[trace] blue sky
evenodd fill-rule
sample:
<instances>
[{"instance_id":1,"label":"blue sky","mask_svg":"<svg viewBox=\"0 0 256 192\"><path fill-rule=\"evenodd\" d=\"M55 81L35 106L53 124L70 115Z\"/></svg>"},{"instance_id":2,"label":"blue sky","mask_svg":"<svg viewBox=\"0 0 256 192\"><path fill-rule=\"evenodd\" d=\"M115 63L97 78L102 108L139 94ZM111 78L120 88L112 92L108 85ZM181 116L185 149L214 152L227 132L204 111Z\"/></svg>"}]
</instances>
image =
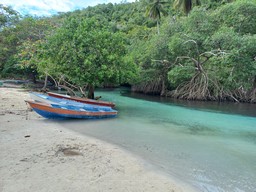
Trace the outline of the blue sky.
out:
<instances>
[{"instance_id":1,"label":"blue sky","mask_svg":"<svg viewBox=\"0 0 256 192\"><path fill-rule=\"evenodd\" d=\"M64 12L73 11L73 10L85 8L89 6L94 6L98 4L109 3L119 3L122 1L120 0L1 0L1 4L7 5L12 7L15 10L21 13L22 14L27 14L41 16L48 16L58 12ZM135 2L135 0L125 0L128 2Z\"/></svg>"}]
</instances>

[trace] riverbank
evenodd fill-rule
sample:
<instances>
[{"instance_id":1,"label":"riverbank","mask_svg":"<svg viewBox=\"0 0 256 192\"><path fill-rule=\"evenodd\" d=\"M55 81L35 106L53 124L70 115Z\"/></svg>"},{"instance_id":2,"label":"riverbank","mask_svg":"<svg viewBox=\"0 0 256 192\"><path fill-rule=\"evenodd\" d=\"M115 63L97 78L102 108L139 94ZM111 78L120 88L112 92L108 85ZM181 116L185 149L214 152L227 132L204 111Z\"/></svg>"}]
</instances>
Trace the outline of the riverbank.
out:
<instances>
[{"instance_id":1,"label":"riverbank","mask_svg":"<svg viewBox=\"0 0 256 192\"><path fill-rule=\"evenodd\" d=\"M74 132L59 125L57 121L49 120L42 118L32 111L28 109L24 101L25 99L29 99L28 93L24 90L12 88L0 88L0 154L1 158L0 163L0 175L2 175L0 182L0 192L23 191L29 192L40 191L106 191L111 191L115 192L124 191L166 191L170 192L193 191L173 180L144 166L142 162L128 153L113 145Z\"/></svg>"}]
</instances>

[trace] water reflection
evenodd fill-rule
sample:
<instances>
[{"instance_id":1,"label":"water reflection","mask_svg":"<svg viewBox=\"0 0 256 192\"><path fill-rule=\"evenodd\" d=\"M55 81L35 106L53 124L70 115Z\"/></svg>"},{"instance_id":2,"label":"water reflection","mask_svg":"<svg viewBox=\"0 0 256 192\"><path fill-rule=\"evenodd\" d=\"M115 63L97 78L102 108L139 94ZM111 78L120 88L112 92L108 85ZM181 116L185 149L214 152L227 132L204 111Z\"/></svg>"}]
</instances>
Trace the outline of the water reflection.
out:
<instances>
[{"instance_id":1,"label":"water reflection","mask_svg":"<svg viewBox=\"0 0 256 192\"><path fill-rule=\"evenodd\" d=\"M206 101L208 102L201 101L197 101L181 100L170 98L156 96L146 95L138 93L131 92L129 89L125 89L120 91L120 93L122 96L134 98L138 99L151 101L164 103L168 105L175 105L180 106L187 107L192 109L201 110L212 112L228 113L256 117L256 104L244 103L226 102L222 102Z\"/></svg>"}]
</instances>

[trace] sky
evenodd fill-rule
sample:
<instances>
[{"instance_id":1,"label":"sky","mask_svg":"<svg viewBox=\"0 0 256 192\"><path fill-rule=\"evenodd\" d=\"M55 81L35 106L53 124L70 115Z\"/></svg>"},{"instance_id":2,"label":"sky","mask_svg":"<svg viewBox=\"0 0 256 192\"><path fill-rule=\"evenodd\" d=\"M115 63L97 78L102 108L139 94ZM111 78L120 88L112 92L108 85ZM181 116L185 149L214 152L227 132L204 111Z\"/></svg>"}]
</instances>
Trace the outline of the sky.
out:
<instances>
[{"instance_id":1,"label":"sky","mask_svg":"<svg viewBox=\"0 0 256 192\"><path fill-rule=\"evenodd\" d=\"M122 1L120 0L1 0L1 2L0 3L5 5L10 6L15 10L24 15L29 14L35 16L49 16L53 14L55 14L59 12L66 12L73 11L79 9L85 8L89 6L94 6L98 4L116 3L120 3ZM126 2L135 2L135 0L126 0Z\"/></svg>"}]
</instances>

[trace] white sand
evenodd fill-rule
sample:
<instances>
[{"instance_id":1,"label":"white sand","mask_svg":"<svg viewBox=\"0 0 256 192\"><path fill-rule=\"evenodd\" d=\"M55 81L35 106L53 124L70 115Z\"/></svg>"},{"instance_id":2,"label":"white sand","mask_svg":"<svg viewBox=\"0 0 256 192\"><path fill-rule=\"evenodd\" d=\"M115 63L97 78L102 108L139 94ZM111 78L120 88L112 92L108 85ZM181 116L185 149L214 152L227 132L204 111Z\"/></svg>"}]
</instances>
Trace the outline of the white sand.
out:
<instances>
[{"instance_id":1,"label":"white sand","mask_svg":"<svg viewBox=\"0 0 256 192\"><path fill-rule=\"evenodd\" d=\"M120 192L126 191L133 192L164 192L166 191L171 192L192 191L192 190L163 175L143 166L143 163L132 155L113 145L73 132L62 127L53 120L46 120L32 111L28 111L24 99L29 99L28 93L18 89L10 88L0 88L0 192L36 192L40 191L51 192L73 192L80 191L92 192L90 191L103 192L107 191Z\"/></svg>"}]
</instances>

